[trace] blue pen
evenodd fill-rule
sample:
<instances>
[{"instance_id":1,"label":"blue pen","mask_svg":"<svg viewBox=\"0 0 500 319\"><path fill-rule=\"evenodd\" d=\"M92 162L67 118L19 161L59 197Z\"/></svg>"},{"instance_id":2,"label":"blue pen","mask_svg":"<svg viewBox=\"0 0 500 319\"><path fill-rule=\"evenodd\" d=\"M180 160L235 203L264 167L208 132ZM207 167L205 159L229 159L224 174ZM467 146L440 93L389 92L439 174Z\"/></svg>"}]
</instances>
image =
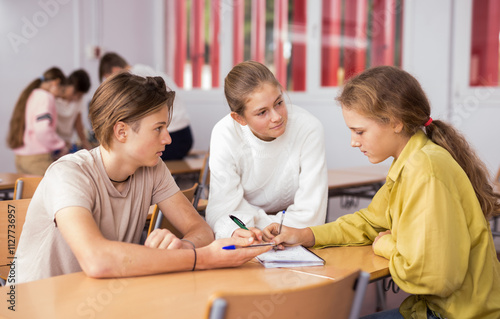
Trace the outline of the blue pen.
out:
<instances>
[{"instance_id":1,"label":"blue pen","mask_svg":"<svg viewBox=\"0 0 500 319\"><path fill-rule=\"evenodd\" d=\"M283 222L285 214L285 210L283 210L282 213L280 225L278 235L281 233Z\"/></svg>"},{"instance_id":2,"label":"blue pen","mask_svg":"<svg viewBox=\"0 0 500 319\"><path fill-rule=\"evenodd\" d=\"M260 244L257 244L246 246L231 245L222 247L222 249L227 250L233 250L241 248L251 248L255 247L270 246L277 246L273 243L264 243Z\"/></svg>"}]
</instances>

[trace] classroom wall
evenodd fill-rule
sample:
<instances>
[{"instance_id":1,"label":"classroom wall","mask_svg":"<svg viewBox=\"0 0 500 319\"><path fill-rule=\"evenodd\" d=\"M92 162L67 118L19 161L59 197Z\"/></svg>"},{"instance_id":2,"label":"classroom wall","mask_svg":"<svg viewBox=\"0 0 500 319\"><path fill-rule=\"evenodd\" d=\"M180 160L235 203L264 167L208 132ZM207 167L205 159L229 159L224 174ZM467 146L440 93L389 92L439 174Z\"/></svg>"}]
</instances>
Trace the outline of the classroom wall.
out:
<instances>
[{"instance_id":1,"label":"classroom wall","mask_svg":"<svg viewBox=\"0 0 500 319\"><path fill-rule=\"evenodd\" d=\"M72 9L71 5L60 5L58 13L50 18L36 2L1 0L0 5L0 32L1 36L0 51L0 94L1 98L0 109L2 116L0 116L0 167L3 172L15 172L13 152L6 146L5 140L7 133L9 120L15 103L22 90L28 83L41 75L43 71L53 65L58 65L66 71L72 69L72 36L71 29L63 26L71 25ZM33 21L33 17L37 18L37 27ZM13 41L9 40L9 34Z\"/></svg>"},{"instance_id":2,"label":"classroom wall","mask_svg":"<svg viewBox=\"0 0 500 319\"><path fill-rule=\"evenodd\" d=\"M163 1L113 0L56 0L22 1L0 0L0 30L2 34L0 48L0 110L3 115L0 119L0 166L2 171L15 171L13 152L6 147L5 140L12 108L20 92L30 81L39 76L50 66L57 65L68 73L77 68L84 67L91 75L93 92L98 86L97 74L98 60L87 54L94 45L101 45L104 51L111 50L122 54L131 64L142 63L162 69L164 65L162 32L163 18L161 11L164 5ZM450 61L457 52L453 52L451 37L454 29L453 20L467 18L453 16L453 0L406 0L405 5L405 16L403 62L404 68L412 73L419 79L427 93L432 105L434 118L449 119L456 109L462 107L454 98L451 87L452 67ZM307 109L321 120L324 126L327 145L327 160L329 168L336 168L369 164L368 160L356 149L350 147L349 132L345 126L340 110L333 100L338 90L333 89L325 94L289 93L290 101ZM499 165L500 148L492 143L500 128L496 123L500 110L498 106L479 102L462 114L463 121L459 122L459 128L469 139L493 173ZM196 149L208 149L211 127L229 111L221 90L207 91L194 90L178 92L186 102L191 117ZM12 38L16 35L22 37L22 43L13 46ZM91 93L84 97L90 101Z\"/></svg>"}]
</instances>

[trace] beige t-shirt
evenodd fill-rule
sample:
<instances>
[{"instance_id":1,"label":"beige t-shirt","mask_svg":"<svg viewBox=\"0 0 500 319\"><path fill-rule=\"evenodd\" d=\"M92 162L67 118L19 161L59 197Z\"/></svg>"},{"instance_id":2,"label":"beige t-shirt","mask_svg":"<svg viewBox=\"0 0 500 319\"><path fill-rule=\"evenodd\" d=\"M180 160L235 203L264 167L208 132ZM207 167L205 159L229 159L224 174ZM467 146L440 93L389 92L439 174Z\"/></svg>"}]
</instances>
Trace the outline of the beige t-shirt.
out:
<instances>
[{"instance_id":1,"label":"beige t-shirt","mask_svg":"<svg viewBox=\"0 0 500 319\"><path fill-rule=\"evenodd\" d=\"M115 241L134 243L139 243L150 205L160 202L177 193L179 189L166 166L161 159L155 167L141 167L127 181L123 192L118 192L109 179L104 169L99 147L89 151L83 150L63 157L49 167L37 189L30 204L16 254L16 283L31 281L58 275L81 271L79 263L59 231L55 222L55 214L63 208L76 206L83 207L91 212L96 223L105 238Z\"/></svg>"}]
</instances>

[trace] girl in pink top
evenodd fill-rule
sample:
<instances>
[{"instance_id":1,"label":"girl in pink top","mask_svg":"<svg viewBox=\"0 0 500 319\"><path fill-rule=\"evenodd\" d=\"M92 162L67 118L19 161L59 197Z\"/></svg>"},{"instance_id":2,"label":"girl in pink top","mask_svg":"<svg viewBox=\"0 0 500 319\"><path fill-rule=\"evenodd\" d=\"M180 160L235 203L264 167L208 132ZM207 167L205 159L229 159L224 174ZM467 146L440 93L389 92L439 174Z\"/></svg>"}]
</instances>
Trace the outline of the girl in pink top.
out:
<instances>
[{"instance_id":1,"label":"girl in pink top","mask_svg":"<svg viewBox=\"0 0 500 319\"><path fill-rule=\"evenodd\" d=\"M17 171L21 173L39 175L43 175L48 166L53 162L54 158L53 154L57 152L59 156L67 153L67 149L64 142L56 133L56 123L57 117L55 105L55 97L61 96L66 79L63 73L59 68L53 67L48 70L40 77L30 83L22 92L15 106L10 122L10 126L7 139L8 146L13 149L16 156L15 160Z\"/></svg>"}]
</instances>

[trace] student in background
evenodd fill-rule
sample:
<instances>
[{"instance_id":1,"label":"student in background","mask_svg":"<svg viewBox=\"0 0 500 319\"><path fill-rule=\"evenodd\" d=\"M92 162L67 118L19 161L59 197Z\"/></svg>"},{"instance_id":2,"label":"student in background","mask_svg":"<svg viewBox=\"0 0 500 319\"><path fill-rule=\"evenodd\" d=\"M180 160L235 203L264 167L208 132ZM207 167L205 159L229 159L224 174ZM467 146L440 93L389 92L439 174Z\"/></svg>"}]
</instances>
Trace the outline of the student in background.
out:
<instances>
[{"instance_id":1,"label":"student in background","mask_svg":"<svg viewBox=\"0 0 500 319\"><path fill-rule=\"evenodd\" d=\"M69 75L67 83L64 89L63 98L56 98L56 105L58 121L57 122L57 132L61 138L65 140L67 148L71 150L76 149L76 145L73 144L73 137L75 130L80 140L80 144L81 148L90 149L91 147L85 132L82 119L82 110L87 108L83 106L83 97L89 90L91 85L88 73L84 69L80 69L73 72Z\"/></svg>"},{"instance_id":2,"label":"student in background","mask_svg":"<svg viewBox=\"0 0 500 319\"><path fill-rule=\"evenodd\" d=\"M58 67L53 67L44 72L42 76L34 80L24 89L16 103L10 122L9 130L7 140L7 144L15 152L15 163L18 173L38 175L43 175L48 167L56 157L66 154L68 150L63 140L57 135L56 131L57 117L55 103L55 97L62 96L62 89L66 79L62 71Z\"/></svg>"},{"instance_id":3,"label":"student in background","mask_svg":"<svg viewBox=\"0 0 500 319\"><path fill-rule=\"evenodd\" d=\"M91 123L100 146L90 150L81 150L60 159L49 167L30 203L16 255L17 274L16 283L25 282L83 270L90 277L125 277L179 271L237 266L270 249L259 247L250 249L222 250L223 245L249 245L254 240L232 239L213 242L213 232L179 189L160 156L171 139L167 129L175 93L167 89L162 77L144 78L124 72L108 78L97 90L91 102L89 110ZM184 235L182 241L164 228L153 231L143 246L138 244L146 222L150 205L157 204L167 219Z\"/></svg>"},{"instance_id":4,"label":"student in background","mask_svg":"<svg viewBox=\"0 0 500 319\"><path fill-rule=\"evenodd\" d=\"M285 225L296 227L303 227L324 224L327 204L327 172L323 129L321 123L307 111L295 105L285 103L285 98L283 89L270 70L262 64L254 61L247 61L237 65L230 71L225 80L224 92L231 112L216 124L212 131L210 147L210 190L206 216L207 221L214 231L217 238L232 237L254 237L260 240L262 235L261 230L273 222L279 222L282 216L282 211L286 210ZM228 216L235 215L248 226L249 230L240 229Z\"/></svg>"},{"instance_id":5,"label":"student in background","mask_svg":"<svg viewBox=\"0 0 500 319\"><path fill-rule=\"evenodd\" d=\"M164 160L176 160L183 159L189 152L193 145L193 139L188 112L183 101L177 96L174 103L174 108L171 116L172 118L169 127L169 132L172 139L172 143L166 147L161 157ZM99 74L100 82L114 73L126 70L136 75L143 76L161 76L169 87L175 91L179 91L174 82L168 75L154 70L150 67L142 64L129 65L127 61L118 54L110 52L103 55L100 61L99 70Z\"/></svg>"},{"instance_id":6,"label":"student in background","mask_svg":"<svg viewBox=\"0 0 500 319\"><path fill-rule=\"evenodd\" d=\"M393 280L402 290L413 295L407 298L398 309L367 316L369 318L500 318L500 264L497 258L488 219L500 213L499 196L493 193L486 168L463 137L450 125L442 121L432 119L430 104L418 81L408 73L395 67L382 66L367 70L350 80L345 86L337 99L341 103L344 119L351 132L351 145L360 149L372 164L379 163L390 157L394 158L385 184L377 193L368 207L352 214L340 217L337 221L320 226L298 229L283 227L281 234L276 236L279 225L274 223L264 230L264 239L287 245L298 245L321 247L344 245L372 245L375 254L389 259L389 268Z\"/></svg>"}]
</instances>

